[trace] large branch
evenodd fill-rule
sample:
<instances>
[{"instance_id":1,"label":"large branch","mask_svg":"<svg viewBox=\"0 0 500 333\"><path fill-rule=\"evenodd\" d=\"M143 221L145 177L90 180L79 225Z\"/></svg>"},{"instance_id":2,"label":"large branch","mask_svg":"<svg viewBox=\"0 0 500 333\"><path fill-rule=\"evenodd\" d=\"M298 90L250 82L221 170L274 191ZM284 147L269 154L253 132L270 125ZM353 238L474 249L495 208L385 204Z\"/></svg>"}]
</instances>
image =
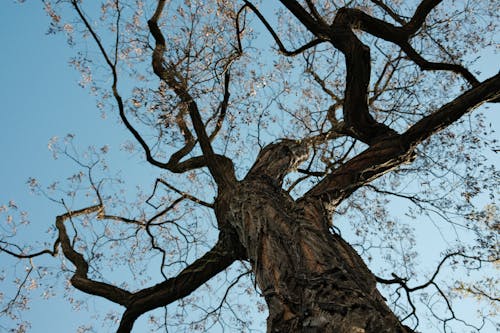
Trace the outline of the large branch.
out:
<instances>
[{"instance_id":1,"label":"large branch","mask_svg":"<svg viewBox=\"0 0 500 333\"><path fill-rule=\"evenodd\" d=\"M120 118L127 129L133 136L143 149L145 153L147 161L151 164L160 168L168 170L175 173L182 173L191 170L207 166L207 160L203 157L194 157L182 162L179 161L192 151L195 141L187 138L185 146L171 156L168 162L162 162L155 159L148 144L126 116L124 102L117 88L118 84L117 62L118 58L117 52L118 48L120 9L117 7L118 12L116 25L117 33L117 38L115 48L114 61L110 56L104 47L100 39L81 9L78 1L72 0L71 2L79 17L89 32L96 44L110 70L111 70L113 79L111 88L118 108Z\"/></svg>"},{"instance_id":2,"label":"large branch","mask_svg":"<svg viewBox=\"0 0 500 333\"><path fill-rule=\"evenodd\" d=\"M105 218L102 214L104 208L101 204L70 212L56 217L56 227L59 233L59 240L64 256L77 268L70 281L73 286L79 290L88 294L99 296L126 307L117 333L130 332L135 321L139 316L148 311L165 306L188 295L220 272L226 269L236 260L244 259L244 250L233 232L226 230L221 231L218 242L211 250L188 266L176 276L156 285L133 293L112 285L88 278L89 265L84 256L73 248L65 226L65 221L78 216L98 213L100 218Z\"/></svg>"},{"instance_id":3,"label":"large branch","mask_svg":"<svg viewBox=\"0 0 500 333\"><path fill-rule=\"evenodd\" d=\"M411 35L415 34L422 26L430 12L440 3L443 1L441 0L423 0L417 7L414 14L409 23L408 23L403 27L406 32Z\"/></svg>"},{"instance_id":4,"label":"large branch","mask_svg":"<svg viewBox=\"0 0 500 333\"><path fill-rule=\"evenodd\" d=\"M152 57L152 66L155 73L160 79L165 81L178 97L186 106L192 121L195 132L210 172L218 185L223 187L231 185L235 180L232 170L232 163L226 158L222 158L216 155L212 147L199 111L197 104L194 99L190 94L186 82L179 74L173 65L164 66L164 55L166 48L166 43L165 38L158 25L158 21L162 14L166 1L164 0L159 0L155 11L153 15L148 21L148 26L151 34L155 40L155 46Z\"/></svg>"},{"instance_id":5,"label":"large branch","mask_svg":"<svg viewBox=\"0 0 500 333\"><path fill-rule=\"evenodd\" d=\"M373 145L327 176L303 196L303 200L312 199L334 207L360 187L370 182L404 163L408 163L412 160L415 147L430 136L452 124L473 109L486 102L497 100L500 96L500 73L499 73L462 94L433 113L417 122L404 133L386 140L381 141Z\"/></svg>"},{"instance_id":6,"label":"large branch","mask_svg":"<svg viewBox=\"0 0 500 333\"><path fill-rule=\"evenodd\" d=\"M73 248L64 224L66 220L81 215L96 213L102 210L102 205L96 205L75 211L71 211L56 217L56 227L58 231L60 244L65 257L75 266L76 270L70 281L73 286L85 293L103 297L115 303L126 306L128 304L131 294L130 292L109 284L89 279L87 275L88 273L89 266L83 255L79 253Z\"/></svg>"},{"instance_id":7,"label":"large branch","mask_svg":"<svg viewBox=\"0 0 500 333\"><path fill-rule=\"evenodd\" d=\"M339 10L332 25L332 29L334 33L331 37L332 44L344 54L346 65L346 83L343 108L344 121L352 136L370 145L380 140L381 138L397 134L394 130L383 124L376 121L370 114L368 104L368 91L371 73L371 64L370 49L359 40L351 29L351 20L346 10Z\"/></svg>"},{"instance_id":8,"label":"large branch","mask_svg":"<svg viewBox=\"0 0 500 333\"><path fill-rule=\"evenodd\" d=\"M319 38L328 37L328 26L323 22L319 22L310 14L304 9L300 3L295 0L279 0L300 22L314 35Z\"/></svg>"},{"instance_id":9,"label":"large branch","mask_svg":"<svg viewBox=\"0 0 500 333\"><path fill-rule=\"evenodd\" d=\"M426 60L410 45L409 41L414 34L420 29L428 14L440 1L430 0L432 1L423 1L417 9L414 16L409 23L401 27L398 27L384 21L371 16L358 9L346 8L340 9L336 17L343 16L342 22L344 26L355 26L364 31L374 36L396 44L405 52L409 59L413 61L423 70L440 70L451 71L463 76L465 80L474 86L479 83L473 74L464 67L458 64L430 62ZM338 28L334 21L332 25L332 39L343 38L337 34Z\"/></svg>"},{"instance_id":10,"label":"large branch","mask_svg":"<svg viewBox=\"0 0 500 333\"><path fill-rule=\"evenodd\" d=\"M466 113L472 109L486 102L496 102L500 97L500 72L498 74L488 79L469 90L445 105L435 112L417 122L405 132L402 136L405 144L418 144L432 135L450 125L459 119Z\"/></svg>"},{"instance_id":11,"label":"large branch","mask_svg":"<svg viewBox=\"0 0 500 333\"><path fill-rule=\"evenodd\" d=\"M370 52L369 48L360 41L352 31L352 21L345 9L339 10L331 26L327 25L323 20L317 20L311 15L295 0L280 0L299 21L303 23L306 28L318 38L329 40L333 45L344 54L345 58L347 74L346 75L346 86L344 96L343 112L345 124L351 136L371 145L384 137L397 133L385 125L376 121L369 112L368 103L368 88L370 80L371 66Z\"/></svg>"},{"instance_id":12,"label":"large branch","mask_svg":"<svg viewBox=\"0 0 500 333\"><path fill-rule=\"evenodd\" d=\"M296 0L280 0L300 22L313 34L318 38L329 40L336 48L344 54L346 65L346 84L343 111L345 124L350 131L351 136L371 145L388 136L393 136L397 133L387 126L376 121L369 112L368 101L368 88L370 80L371 68L370 49L357 38L353 31L354 26L374 36L396 44L405 52L408 57L423 70L442 70L451 71L463 76L472 86L479 84L478 80L463 66L456 64L440 63L427 61L411 46L409 40L422 26L427 16L440 2L435 0L423 0L418 6L413 16L409 22L399 27L371 16L358 9L348 8L339 9L332 24L328 26L324 21L316 19L310 14Z\"/></svg>"},{"instance_id":13,"label":"large branch","mask_svg":"<svg viewBox=\"0 0 500 333\"><path fill-rule=\"evenodd\" d=\"M156 308L163 307L175 301L187 296L213 277L227 268L236 260L243 259L243 249L233 233L229 232L221 232L218 242L210 251L187 267L175 277L167 280L152 287L138 291L132 295L126 310L123 315L117 333L127 333L131 332L135 320L141 315Z\"/></svg>"},{"instance_id":14,"label":"large branch","mask_svg":"<svg viewBox=\"0 0 500 333\"><path fill-rule=\"evenodd\" d=\"M344 8L338 11L331 27L332 31L331 38L332 44L344 54L346 59L347 77L344 108L344 119L347 126L353 128L354 136L369 144L376 142L382 137L396 134L391 129L384 125L375 121L368 111L367 91L370 80L370 49L360 41L351 30L355 26L375 36L394 43L401 47L408 57L423 70L445 70L454 72L463 76L473 86L478 84L477 79L466 69L462 65L431 62L426 60L416 52L409 42L410 37L420 28L429 12L437 5L438 1L423 1L418 7L414 16L408 24L401 28L370 16L359 10Z\"/></svg>"}]
</instances>

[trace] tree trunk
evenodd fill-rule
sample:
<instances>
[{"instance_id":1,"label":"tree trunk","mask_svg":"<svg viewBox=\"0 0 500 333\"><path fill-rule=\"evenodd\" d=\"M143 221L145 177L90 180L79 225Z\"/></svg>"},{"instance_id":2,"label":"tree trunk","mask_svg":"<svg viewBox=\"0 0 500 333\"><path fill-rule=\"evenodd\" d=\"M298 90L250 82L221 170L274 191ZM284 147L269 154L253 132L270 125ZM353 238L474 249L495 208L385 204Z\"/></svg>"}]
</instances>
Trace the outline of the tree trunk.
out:
<instances>
[{"instance_id":1,"label":"tree trunk","mask_svg":"<svg viewBox=\"0 0 500 333\"><path fill-rule=\"evenodd\" d=\"M322 206L302 201L295 201L270 177L262 175L241 181L233 190L225 191L218 198L218 221L230 223L234 227L252 265L257 284L265 297L269 310L269 316L267 322L267 332L364 332L368 333L395 332L412 332L402 325L385 303L384 299L376 288L375 278L363 261L351 246L340 237L330 232L330 215Z\"/></svg>"},{"instance_id":2,"label":"tree trunk","mask_svg":"<svg viewBox=\"0 0 500 333\"><path fill-rule=\"evenodd\" d=\"M233 186L221 189L216 201L216 214L221 229L230 225L236 232L240 242L246 250L246 256L252 265L256 281L266 300L269 310L267 332L276 332L397 333L406 333L412 331L403 326L385 303L384 299L376 288L375 278L356 251L339 236L330 232L331 214L322 201L309 196L295 201L282 187L284 176L308 158L307 142L284 140L265 147L243 181L235 182Z\"/></svg>"}]
</instances>

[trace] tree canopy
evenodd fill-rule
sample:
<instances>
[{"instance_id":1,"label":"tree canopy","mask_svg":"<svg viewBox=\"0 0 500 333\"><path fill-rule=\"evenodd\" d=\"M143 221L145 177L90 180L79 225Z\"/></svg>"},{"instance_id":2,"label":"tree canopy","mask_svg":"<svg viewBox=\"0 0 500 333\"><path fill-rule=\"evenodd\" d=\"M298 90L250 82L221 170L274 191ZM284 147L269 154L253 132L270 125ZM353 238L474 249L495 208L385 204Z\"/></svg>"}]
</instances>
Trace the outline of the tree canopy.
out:
<instances>
[{"instance_id":1,"label":"tree canopy","mask_svg":"<svg viewBox=\"0 0 500 333\"><path fill-rule=\"evenodd\" d=\"M303 298L321 299L325 275L332 281L348 280L374 300L368 307L377 309L394 327L394 332L433 332L490 331L500 328L498 271L499 253L498 170L490 161L499 148L485 113L498 111L500 80L499 68L478 68L478 63L498 46L498 4L494 1L383 0L335 1L286 0L274 1L174 1L108 0L101 3L80 0L42 2L50 19L49 34L64 34L75 55L69 62L81 75L80 85L95 96L97 113L117 120L130 136L122 147L135 161L148 162L144 172L151 173L149 183L135 189L126 184L132 178L108 167L109 149L105 142L96 142L86 150L79 148L73 134L48 142L52 154L71 161L75 172L61 181L42 185L34 176L27 181L31 191L60 206L49 229L51 244L23 243L16 233L29 220L13 200L0 207L5 219L0 236L1 256L13 257L27 267L9 272L3 283L14 283L16 291L2 299L2 315L12 322L2 326L20 333L29 327L22 315L41 280L48 296L53 285L69 282L66 297L74 304L80 302L72 289L107 300L124 308L124 312L103 317L113 331L130 332L138 317L147 313L152 331L260 331L266 327L331 327L309 313L328 310L334 316L353 310L339 310L339 297L328 306L307 303ZM277 294L288 294L306 284L314 295L289 295L276 304ZM367 322L360 332L381 331L373 322ZM101 331L90 324L79 331ZM375 306L383 298L389 310ZM475 314L464 314L464 306ZM361 300L348 300L357 306Z\"/></svg>"}]
</instances>

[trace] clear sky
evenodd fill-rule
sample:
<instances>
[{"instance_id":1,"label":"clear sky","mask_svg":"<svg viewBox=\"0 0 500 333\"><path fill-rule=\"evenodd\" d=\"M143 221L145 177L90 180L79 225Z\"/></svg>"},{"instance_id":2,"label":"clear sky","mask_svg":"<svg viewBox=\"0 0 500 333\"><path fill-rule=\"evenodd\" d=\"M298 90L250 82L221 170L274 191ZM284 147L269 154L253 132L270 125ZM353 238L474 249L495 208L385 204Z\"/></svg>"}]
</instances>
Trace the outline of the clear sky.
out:
<instances>
[{"instance_id":1,"label":"clear sky","mask_svg":"<svg viewBox=\"0 0 500 333\"><path fill-rule=\"evenodd\" d=\"M49 21L44 12L41 2L31 1L21 5L9 0L5 0L0 6L0 40L3 45L0 57L0 149L3 155L0 170L0 206L13 199L21 209L28 211L32 225L20 232L22 236L35 241L52 241L46 231L55 221L55 216L63 212L60 207L41 197L30 194L26 183L29 177L34 177L46 184L70 175L76 167L65 159L54 160L47 147L49 139L55 136L62 138L70 132L76 135L76 143L81 147L92 145L101 146L107 143L118 158L115 162L138 168L134 171L139 183L144 177L137 171L145 165L119 150L128 133L116 122L116 118L103 120L96 109L94 98L76 84L80 75L70 68L68 61L73 54L62 35L46 35ZM57 297L44 301L39 300L31 303L31 310L26 313L27 319L33 323L31 332L75 332L78 326L93 321L85 311L75 312L68 303ZM109 308L111 304L89 297L87 302L90 312L101 313L103 307ZM0 267L12 266L12 261L4 254L0 254ZM0 332L4 332L2 328L7 318L0 317ZM12 295L13 290L0 290L7 295ZM33 295L38 299L41 291L34 291ZM54 266L58 260L47 260ZM23 269L22 265L15 268L19 270Z\"/></svg>"},{"instance_id":2,"label":"clear sky","mask_svg":"<svg viewBox=\"0 0 500 333\"><path fill-rule=\"evenodd\" d=\"M2 48L0 55L0 148L3 157L0 166L0 206L12 199L24 210L29 212L32 225L28 229L20 231L22 236L37 241L51 241L46 232L56 215L62 213L61 208L41 197L30 195L25 181L31 176L46 184L71 173L72 164L62 159L54 160L47 148L48 140L54 136L63 137L68 133L75 133L78 146L110 144L114 159L111 165L125 165L133 174L136 182L151 182L152 177L140 172L146 165L140 160L120 151L120 146L125 139L131 139L127 132L111 117L104 121L95 106L94 98L76 84L80 75L70 68L68 61L73 54L62 35L46 35L49 20L44 13L40 1L28 1L21 6L12 0L4 0L0 6L0 41ZM74 312L66 302L57 297L46 301L35 299L25 316L34 324L30 332L75 332L77 326L91 320L86 312ZM498 72L498 61L491 55L481 62L484 78ZM495 106L490 108L488 118L496 129L500 131L499 108ZM99 312L102 306L108 307L110 303L104 302L88 297L89 310ZM13 262L4 254L0 254L0 266L9 268ZM500 163L498 155L491 154L492 163ZM5 323L6 318L0 317L0 333ZM13 290L2 290L7 294Z\"/></svg>"}]
</instances>

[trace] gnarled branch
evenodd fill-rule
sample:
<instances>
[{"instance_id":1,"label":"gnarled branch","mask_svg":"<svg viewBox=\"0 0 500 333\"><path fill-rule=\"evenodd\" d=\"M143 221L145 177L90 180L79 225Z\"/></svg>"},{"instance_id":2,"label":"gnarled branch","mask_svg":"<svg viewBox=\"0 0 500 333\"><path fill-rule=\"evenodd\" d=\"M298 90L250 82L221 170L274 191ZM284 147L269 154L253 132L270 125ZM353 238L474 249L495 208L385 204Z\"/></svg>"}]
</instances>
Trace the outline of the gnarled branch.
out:
<instances>
[{"instance_id":1,"label":"gnarled branch","mask_svg":"<svg viewBox=\"0 0 500 333\"><path fill-rule=\"evenodd\" d=\"M74 211L70 211L62 215L56 216L56 227L58 231L62 251L65 257L75 266L76 270L70 281L74 287L88 294L99 296L103 297L111 301L121 305L127 306L129 302L129 299L132 294L125 290L109 284L89 279L87 275L89 266L83 255L75 250L72 245L66 230L64 223L67 220L77 216L101 212L102 208L102 205L96 205Z\"/></svg>"},{"instance_id":2,"label":"gnarled branch","mask_svg":"<svg viewBox=\"0 0 500 333\"><path fill-rule=\"evenodd\" d=\"M483 82L459 96L433 113L417 122L401 135L376 143L328 175L304 195L303 199L314 198L328 205L336 206L357 189L393 169L412 160L414 148L423 141L432 135L448 126L470 111L483 103L497 99L500 95L500 73Z\"/></svg>"},{"instance_id":3,"label":"gnarled branch","mask_svg":"<svg viewBox=\"0 0 500 333\"><path fill-rule=\"evenodd\" d=\"M231 232L222 231L216 244L211 250L188 266L175 277L171 278L152 287L141 290L133 294L122 317L117 333L129 333L131 330L136 319L141 315L149 311L169 304L188 295L210 279L230 266L236 260L243 259L243 249L235 237Z\"/></svg>"},{"instance_id":4,"label":"gnarled branch","mask_svg":"<svg viewBox=\"0 0 500 333\"><path fill-rule=\"evenodd\" d=\"M152 57L152 62L153 70L160 79L165 81L178 97L186 106L188 110L202 151L209 169L217 184L223 187L231 185L235 180L232 163L228 158L223 159L216 155L212 147L195 100L188 91L187 85L177 72L174 65L164 66L164 54L166 47L166 41L158 25L158 21L162 14L165 4L165 0L159 0L154 14L148 21L148 26L152 36L155 40L155 46ZM227 99L229 93L226 88Z\"/></svg>"}]
</instances>

